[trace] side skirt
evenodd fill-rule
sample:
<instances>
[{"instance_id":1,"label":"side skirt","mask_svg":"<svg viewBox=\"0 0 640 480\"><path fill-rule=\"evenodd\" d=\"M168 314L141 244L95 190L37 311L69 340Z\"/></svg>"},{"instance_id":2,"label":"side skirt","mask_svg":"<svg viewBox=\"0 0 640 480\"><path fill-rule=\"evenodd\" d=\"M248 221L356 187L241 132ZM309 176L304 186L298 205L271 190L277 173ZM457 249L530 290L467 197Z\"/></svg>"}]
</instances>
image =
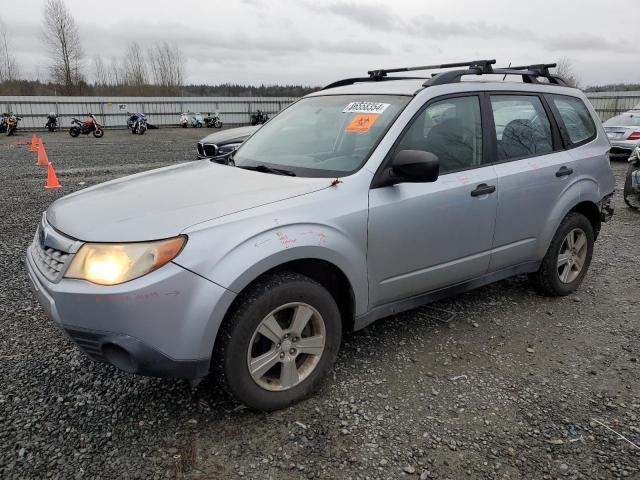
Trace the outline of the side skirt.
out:
<instances>
[{"instance_id":1,"label":"side skirt","mask_svg":"<svg viewBox=\"0 0 640 480\"><path fill-rule=\"evenodd\" d=\"M376 307L365 314L355 318L354 327L354 331L359 330L382 318L416 308L420 306L453 296L520 274L536 272L539 268L541 262L535 261L531 261L484 275L471 280L425 293L405 299L392 302Z\"/></svg>"}]
</instances>

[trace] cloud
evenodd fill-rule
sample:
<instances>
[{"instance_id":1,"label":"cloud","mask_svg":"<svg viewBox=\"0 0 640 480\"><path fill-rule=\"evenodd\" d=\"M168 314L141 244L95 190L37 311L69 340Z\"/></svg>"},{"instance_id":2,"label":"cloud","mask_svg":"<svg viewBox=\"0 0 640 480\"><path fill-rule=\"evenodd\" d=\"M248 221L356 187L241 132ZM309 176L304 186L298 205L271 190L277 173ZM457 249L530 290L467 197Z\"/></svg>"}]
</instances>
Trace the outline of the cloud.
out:
<instances>
[{"instance_id":1,"label":"cloud","mask_svg":"<svg viewBox=\"0 0 640 480\"><path fill-rule=\"evenodd\" d=\"M639 44L630 42L625 40L611 40L599 35L587 34L581 34L579 35L561 35L548 39L546 43L546 47L551 50L558 51L586 52L593 51L599 51L617 53L629 53L634 54L638 52L640 48Z\"/></svg>"}]
</instances>

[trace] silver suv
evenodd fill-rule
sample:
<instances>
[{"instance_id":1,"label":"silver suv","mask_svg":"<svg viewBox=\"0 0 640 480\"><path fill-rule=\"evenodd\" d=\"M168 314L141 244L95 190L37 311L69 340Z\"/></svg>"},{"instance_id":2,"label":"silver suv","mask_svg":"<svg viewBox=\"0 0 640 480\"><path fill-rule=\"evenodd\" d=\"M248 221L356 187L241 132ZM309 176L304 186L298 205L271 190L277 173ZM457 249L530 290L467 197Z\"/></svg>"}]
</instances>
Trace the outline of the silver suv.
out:
<instances>
[{"instance_id":1,"label":"silver suv","mask_svg":"<svg viewBox=\"0 0 640 480\"><path fill-rule=\"evenodd\" d=\"M613 213L608 203L615 186L608 158L609 141L592 107L580 91L566 86L543 65L497 69L490 60L440 66L371 71L366 77L342 80L305 97L275 116L234 153L227 166L204 160L146 172L82 190L54 202L43 215L27 257L28 272L40 302L51 318L93 359L107 362L127 372L198 380L213 371L225 390L250 407L267 411L288 406L315 391L335 361L344 332L360 329L377 319L518 274L529 274L535 288L547 295L566 295L576 290L586 274L601 224ZM391 76L395 71L465 66L424 78ZM522 82L480 81L490 76L521 78Z\"/></svg>"}]
</instances>

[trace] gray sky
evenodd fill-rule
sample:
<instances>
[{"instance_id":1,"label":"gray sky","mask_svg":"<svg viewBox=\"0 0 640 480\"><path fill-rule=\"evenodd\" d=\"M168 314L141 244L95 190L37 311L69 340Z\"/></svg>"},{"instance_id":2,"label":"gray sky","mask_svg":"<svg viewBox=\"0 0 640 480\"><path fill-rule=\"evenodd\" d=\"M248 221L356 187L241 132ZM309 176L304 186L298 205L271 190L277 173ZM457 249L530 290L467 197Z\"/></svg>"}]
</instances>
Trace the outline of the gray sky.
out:
<instances>
[{"instance_id":1,"label":"gray sky","mask_svg":"<svg viewBox=\"0 0 640 480\"><path fill-rule=\"evenodd\" d=\"M596 0L411 0L378 1L342 0L229 0L225 2L197 0L111 0L100 2L66 0L78 23L86 51L85 70L91 80L93 75L92 57L100 54L105 60L122 57L127 43L135 40L144 45L160 40L179 43L187 58L187 79L189 83L297 83L319 85L339 78L360 75L372 68L405 66L496 57L500 65L551 62L563 56L570 58L583 85L640 81L640 0L619 0L613 3ZM0 17L7 25L15 54L23 72L31 77L47 78L47 60L40 38L40 29L44 0L0 0Z\"/></svg>"}]
</instances>

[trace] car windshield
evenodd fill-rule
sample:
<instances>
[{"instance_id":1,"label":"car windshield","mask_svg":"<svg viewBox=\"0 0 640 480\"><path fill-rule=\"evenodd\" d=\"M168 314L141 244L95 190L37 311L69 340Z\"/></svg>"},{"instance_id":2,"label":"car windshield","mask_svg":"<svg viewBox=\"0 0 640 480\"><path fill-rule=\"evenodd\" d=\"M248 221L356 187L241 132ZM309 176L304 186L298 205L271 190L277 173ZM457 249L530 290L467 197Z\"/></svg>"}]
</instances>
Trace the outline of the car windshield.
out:
<instances>
[{"instance_id":1,"label":"car windshield","mask_svg":"<svg viewBox=\"0 0 640 480\"><path fill-rule=\"evenodd\" d=\"M604 126L612 126L616 127L621 126L640 126L640 112L637 114L633 114L621 115L613 117L604 122Z\"/></svg>"},{"instance_id":2,"label":"car windshield","mask_svg":"<svg viewBox=\"0 0 640 480\"><path fill-rule=\"evenodd\" d=\"M408 96L374 95L334 95L304 98L283 111L267 123L238 149L232 161L240 168L278 169L298 176L311 177L334 177L347 175L356 171L363 165L377 144L399 113L412 98Z\"/></svg>"}]
</instances>

